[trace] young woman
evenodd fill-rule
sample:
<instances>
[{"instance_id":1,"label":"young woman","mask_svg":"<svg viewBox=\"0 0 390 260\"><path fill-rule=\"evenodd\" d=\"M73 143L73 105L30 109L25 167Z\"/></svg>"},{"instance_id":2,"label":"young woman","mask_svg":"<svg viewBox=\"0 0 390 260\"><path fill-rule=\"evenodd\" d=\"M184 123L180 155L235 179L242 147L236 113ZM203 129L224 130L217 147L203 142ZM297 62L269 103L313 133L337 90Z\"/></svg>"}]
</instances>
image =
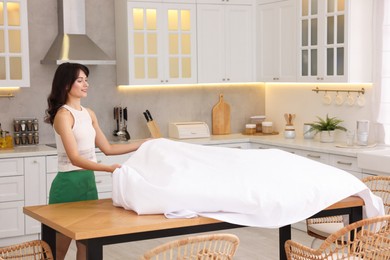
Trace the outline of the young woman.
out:
<instances>
[{"instance_id":1,"label":"young woman","mask_svg":"<svg viewBox=\"0 0 390 260\"><path fill-rule=\"evenodd\" d=\"M46 112L45 122L50 123L54 129L58 155L58 172L51 186L49 197L49 204L87 200L93 200L98 199L97 191L94 174L94 171L101 171L112 172L121 165L117 164L107 165L97 163L95 151L96 146L106 155L115 155L128 153L137 150L145 140L137 142L125 144L110 144L100 128L95 113L90 109L86 108L81 105L81 99L87 97L88 87L89 87L88 80L89 71L87 67L83 65L75 63L63 63L56 70L52 84L52 89L48 99L48 108ZM71 239L61 234L57 235L56 252L57 259L64 259L70 245ZM85 248L81 243L77 243L77 259L85 259Z\"/></svg>"}]
</instances>

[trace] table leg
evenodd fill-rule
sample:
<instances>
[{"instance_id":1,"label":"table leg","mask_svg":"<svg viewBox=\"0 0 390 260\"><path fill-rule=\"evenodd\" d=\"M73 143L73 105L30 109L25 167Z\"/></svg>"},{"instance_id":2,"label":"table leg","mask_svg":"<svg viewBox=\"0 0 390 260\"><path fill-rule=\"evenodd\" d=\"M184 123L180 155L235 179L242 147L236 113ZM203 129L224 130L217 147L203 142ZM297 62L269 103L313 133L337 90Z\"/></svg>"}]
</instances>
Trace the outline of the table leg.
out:
<instances>
[{"instance_id":1,"label":"table leg","mask_svg":"<svg viewBox=\"0 0 390 260\"><path fill-rule=\"evenodd\" d=\"M56 231L48 226L47 226L43 224L41 225L42 233L42 240L46 242L47 242L51 249L53 256L54 259L56 259Z\"/></svg>"},{"instance_id":2,"label":"table leg","mask_svg":"<svg viewBox=\"0 0 390 260\"><path fill-rule=\"evenodd\" d=\"M287 226L280 227L279 230L279 259L282 260L286 260L287 258L284 246L286 241L290 239L291 239L291 225L285 225Z\"/></svg>"},{"instance_id":3,"label":"table leg","mask_svg":"<svg viewBox=\"0 0 390 260\"><path fill-rule=\"evenodd\" d=\"M86 259L89 260L102 260L103 258L103 244L98 242L98 241L93 239L91 240L83 240L79 242L81 242L85 245L86 249Z\"/></svg>"},{"instance_id":4,"label":"table leg","mask_svg":"<svg viewBox=\"0 0 390 260\"><path fill-rule=\"evenodd\" d=\"M350 224L358 221L363 219L363 207L352 207L349 216L349 222ZM354 232L351 231L351 240L355 239L354 238Z\"/></svg>"}]
</instances>

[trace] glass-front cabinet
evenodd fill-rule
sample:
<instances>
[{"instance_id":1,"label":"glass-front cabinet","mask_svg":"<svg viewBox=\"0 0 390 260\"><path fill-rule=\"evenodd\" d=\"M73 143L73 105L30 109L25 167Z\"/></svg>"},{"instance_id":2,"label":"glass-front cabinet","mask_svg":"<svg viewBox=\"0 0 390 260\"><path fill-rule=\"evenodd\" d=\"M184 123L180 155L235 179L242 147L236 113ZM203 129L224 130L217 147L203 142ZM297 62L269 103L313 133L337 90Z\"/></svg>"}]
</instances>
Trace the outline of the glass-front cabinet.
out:
<instances>
[{"instance_id":1,"label":"glass-front cabinet","mask_svg":"<svg viewBox=\"0 0 390 260\"><path fill-rule=\"evenodd\" d=\"M298 67L299 73L299 80L304 81L345 82L350 81L365 82L369 82L371 78L371 57L370 50L372 37L370 37L372 31L370 27L371 21L372 0L301 0L299 11L300 16L298 28L300 32L299 49L299 63Z\"/></svg>"},{"instance_id":2,"label":"glass-front cabinet","mask_svg":"<svg viewBox=\"0 0 390 260\"><path fill-rule=\"evenodd\" d=\"M27 0L2 0L0 3L0 87L26 87L30 86L29 67L28 31L27 10Z\"/></svg>"},{"instance_id":3,"label":"glass-front cabinet","mask_svg":"<svg viewBox=\"0 0 390 260\"><path fill-rule=\"evenodd\" d=\"M117 85L167 84L181 84L196 83L196 20L195 5L191 4L178 4L142 3L122 1L116 1L116 23L117 45ZM126 13L120 9L125 8Z\"/></svg>"}]
</instances>

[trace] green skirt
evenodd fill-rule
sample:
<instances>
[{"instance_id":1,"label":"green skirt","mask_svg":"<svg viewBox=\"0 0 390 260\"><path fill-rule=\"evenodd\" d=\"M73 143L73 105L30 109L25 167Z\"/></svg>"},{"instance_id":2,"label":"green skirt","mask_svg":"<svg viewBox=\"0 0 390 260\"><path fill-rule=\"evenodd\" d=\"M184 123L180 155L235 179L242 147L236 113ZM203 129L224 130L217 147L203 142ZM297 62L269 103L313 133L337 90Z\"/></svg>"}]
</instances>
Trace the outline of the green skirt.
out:
<instances>
[{"instance_id":1,"label":"green skirt","mask_svg":"<svg viewBox=\"0 0 390 260\"><path fill-rule=\"evenodd\" d=\"M52 204L68 202L72 202L88 200L94 200L98 199L97 189L96 185L94 172L90 170L75 170L77 171L62 172L58 172L58 173L53 181L50 189L49 198L49 204Z\"/></svg>"}]
</instances>

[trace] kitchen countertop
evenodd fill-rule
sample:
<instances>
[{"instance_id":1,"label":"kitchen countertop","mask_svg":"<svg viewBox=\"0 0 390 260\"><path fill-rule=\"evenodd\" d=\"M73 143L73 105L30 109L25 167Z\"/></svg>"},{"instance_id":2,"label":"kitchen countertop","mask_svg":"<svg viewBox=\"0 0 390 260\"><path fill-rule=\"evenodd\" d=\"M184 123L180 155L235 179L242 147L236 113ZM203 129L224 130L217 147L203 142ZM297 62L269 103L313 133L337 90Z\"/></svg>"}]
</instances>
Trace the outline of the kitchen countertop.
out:
<instances>
[{"instance_id":1,"label":"kitchen countertop","mask_svg":"<svg viewBox=\"0 0 390 260\"><path fill-rule=\"evenodd\" d=\"M181 141L183 141L191 143L207 145L226 144L247 142L268 145L277 146L281 146L289 148L296 149L309 150L319 152L329 153L347 156L356 157L358 153L366 151L371 151L381 149L390 149L390 146L381 145L377 145L373 147L367 147L361 146L357 147L345 148L337 147L338 144L343 145L342 143L322 143L318 140L314 139L306 139L298 137L294 139L285 139L283 134L275 135L267 135L257 136L238 134L232 134L228 135L214 135L209 138L191 139L186 139Z\"/></svg>"},{"instance_id":2,"label":"kitchen countertop","mask_svg":"<svg viewBox=\"0 0 390 260\"><path fill-rule=\"evenodd\" d=\"M339 143L322 143L315 139L304 139L298 137L294 139L285 139L282 134L265 136L257 136L238 134L231 134L227 135L214 135L208 138L190 139L174 139L176 140L190 143L206 145L228 144L237 143L249 143L277 146L281 146L294 149L298 149L329 153L347 156L356 157L359 152L371 151L383 149L390 149L390 146L380 145L370 148L365 147L353 148L340 148L335 146ZM40 145L15 147L14 149L9 149L0 150L0 158L27 157L39 156L56 155L58 151L54 148L43 144Z\"/></svg>"}]
</instances>

